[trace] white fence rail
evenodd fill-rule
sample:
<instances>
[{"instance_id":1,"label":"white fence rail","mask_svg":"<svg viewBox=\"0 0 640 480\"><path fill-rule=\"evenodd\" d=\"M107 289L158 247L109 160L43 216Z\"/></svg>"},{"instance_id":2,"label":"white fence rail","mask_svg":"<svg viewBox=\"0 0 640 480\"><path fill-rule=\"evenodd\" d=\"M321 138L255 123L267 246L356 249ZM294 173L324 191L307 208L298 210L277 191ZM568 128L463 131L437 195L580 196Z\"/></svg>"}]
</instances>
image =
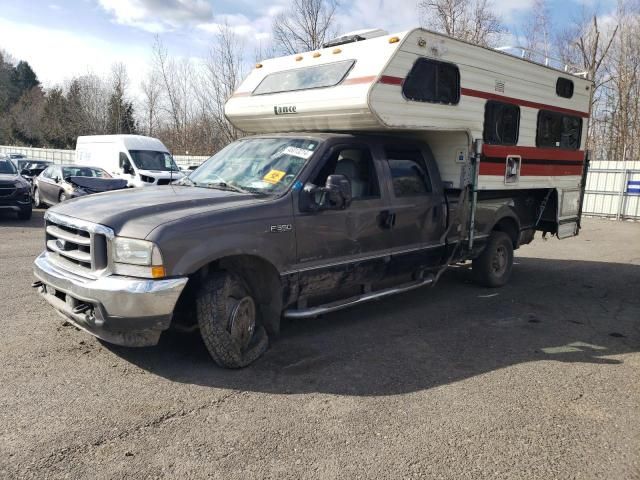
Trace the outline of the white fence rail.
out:
<instances>
[{"instance_id":1,"label":"white fence rail","mask_svg":"<svg viewBox=\"0 0 640 480\"><path fill-rule=\"evenodd\" d=\"M628 162L606 161L592 161L588 174L583 209L583 214L587 215L611 217L618 219L640 219L640 161ZM30 158L48 160L58 163L73 163L75 159L75 151L24 147L0 146L0 153L21 153ZM189 156L177 155L173 157L179 166L184 168L194 165L199 165L206 160L208 156Z\"/></svg>"},{"instance_id":2,"label":"white fence rail","mask_svg":"<svg viewBox=\"0 0 640 480\"><path fill-rule=\"evenodd\" d=\"M0 145L0 154L5 153L17 153L22 154L29 158L34 159L52 161L57 164L70 163L75 163L75 150L51 149L24 147L4 146ZM179 167L186 168L193 165L201 165L209 156L197 156L175 155L174 158Z\"/></svg>"},{"instance_id":3,"label":"white fence rail","mask_svg":"<svg viewBox=\"0 0 640 480\"><path fill-rule=\"evenodd\" d=\"M588 172L583 207L583 214L588 215L609 217L619 219L640 219L640 161L627 162L609 161L592 161Z\"/></svg>"}]
</instances>

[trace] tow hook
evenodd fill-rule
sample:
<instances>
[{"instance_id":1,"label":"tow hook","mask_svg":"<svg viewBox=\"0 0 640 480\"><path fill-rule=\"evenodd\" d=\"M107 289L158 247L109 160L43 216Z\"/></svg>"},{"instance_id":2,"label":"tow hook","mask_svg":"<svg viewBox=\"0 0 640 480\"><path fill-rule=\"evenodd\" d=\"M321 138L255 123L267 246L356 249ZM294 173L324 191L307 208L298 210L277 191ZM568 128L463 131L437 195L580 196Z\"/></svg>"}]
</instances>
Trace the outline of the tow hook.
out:
<instances>
[{"instance_id":1,"label":"tow hook","mask_svg":"<svg viewBox=\"0 0 640 480\"><path fill-rule=\"evenodd\" d=\"M74 314L81 314L92 308L91 304L83 303L78 305L72 310Z\"/></svg>"}]
</instances>

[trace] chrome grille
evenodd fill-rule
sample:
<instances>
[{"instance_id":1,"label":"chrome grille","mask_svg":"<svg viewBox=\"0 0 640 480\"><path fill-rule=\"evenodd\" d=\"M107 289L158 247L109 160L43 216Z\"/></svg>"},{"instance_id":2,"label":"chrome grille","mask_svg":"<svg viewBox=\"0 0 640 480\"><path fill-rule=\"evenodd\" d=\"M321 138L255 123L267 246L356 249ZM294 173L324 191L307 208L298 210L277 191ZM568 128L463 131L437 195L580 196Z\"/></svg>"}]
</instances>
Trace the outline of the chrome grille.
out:
<instances>
[{"instance_id":1,"label":"chrome grille","mask_svg":"<svg viewBox=\"0 0 640 480\"><path fill-rule=\"evenodd\" d=\"M109 244L108 239L113 238L113 231L107 227L100 225L49 212L45 215L46 249L60 266L73 272L93 276L105 272L108 268L108 250Z\"/></svg>"}]
</instances>

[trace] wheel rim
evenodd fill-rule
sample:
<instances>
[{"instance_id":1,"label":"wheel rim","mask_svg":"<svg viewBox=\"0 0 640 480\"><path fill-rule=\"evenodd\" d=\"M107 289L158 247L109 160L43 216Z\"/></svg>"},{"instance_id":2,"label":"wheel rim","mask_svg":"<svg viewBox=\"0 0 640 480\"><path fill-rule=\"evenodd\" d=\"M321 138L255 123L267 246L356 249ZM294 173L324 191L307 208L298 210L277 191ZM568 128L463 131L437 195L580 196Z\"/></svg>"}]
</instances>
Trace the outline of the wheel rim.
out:
<instances>
[{"instance_id":1,"label":"wheel rim","mask_svg":"<svg viewBox=\"0 0 640 480\"><path fill-rule=\"evenodd\" d=\"M238 342L242 349L245 349L249 344L252 338L255 328L255 321L256 313L255 304L253 300L250 296L246 296L238 301L233 308L230 319L230 333L233 339Z\"/></svg>"},{"instance_id":2,"label":"wheel rim","mask_svg":"<svg viewBox=\"0 0 640 480\"><path fill-rule=\"evenodd\" d=\"M508 257L507 249L503 246L498 246L495 251L491 263L491 270L495 275L499 275L503 274L506 269Z\"/></svg>"}]
</instances>

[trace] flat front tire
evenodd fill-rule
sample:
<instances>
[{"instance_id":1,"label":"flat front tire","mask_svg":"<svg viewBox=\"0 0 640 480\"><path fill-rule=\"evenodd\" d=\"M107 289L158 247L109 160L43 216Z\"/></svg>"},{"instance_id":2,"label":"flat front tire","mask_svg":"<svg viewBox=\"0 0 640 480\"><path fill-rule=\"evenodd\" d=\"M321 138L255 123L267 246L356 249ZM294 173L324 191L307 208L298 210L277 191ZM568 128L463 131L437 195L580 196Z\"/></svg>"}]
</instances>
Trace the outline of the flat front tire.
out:
<instances>
[{"instance_id":1,"label":"flat front tire","mask_svg":"<svg viewBox=\"0 0 640 480\"><path fill-rule=\"evenodd\" d=\"M268 346L268 335L260 321L257 304L246 283L236 274L225 272L216 272L208 277L203 283L197 295L197 318L202 338L213 360L220 366L227 368L241 368L247 366L261 356L266 350Z\"/></svg>"},{"instance_id":2,"label":"flat front tire","mask_svg":"<svg viewBox=\"0 0 640 480\"><path fill-rule=\"evenodd\" d=\"M508 282L511 275L513 264L513 245L511 239L505 232L495 231L490 236L486 246L480 256L473 260L472 267L473 274L477 283L484 286L493 288L503 286Z\"/></svg>"}]
</instances>

